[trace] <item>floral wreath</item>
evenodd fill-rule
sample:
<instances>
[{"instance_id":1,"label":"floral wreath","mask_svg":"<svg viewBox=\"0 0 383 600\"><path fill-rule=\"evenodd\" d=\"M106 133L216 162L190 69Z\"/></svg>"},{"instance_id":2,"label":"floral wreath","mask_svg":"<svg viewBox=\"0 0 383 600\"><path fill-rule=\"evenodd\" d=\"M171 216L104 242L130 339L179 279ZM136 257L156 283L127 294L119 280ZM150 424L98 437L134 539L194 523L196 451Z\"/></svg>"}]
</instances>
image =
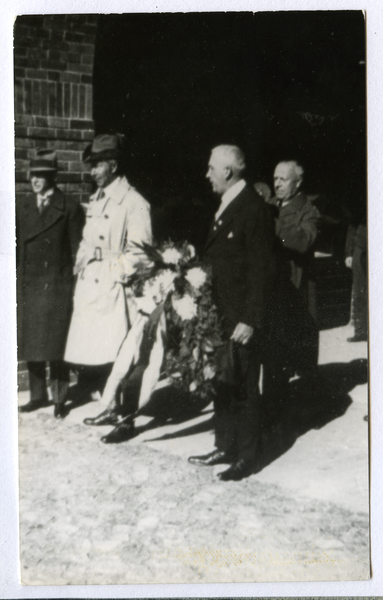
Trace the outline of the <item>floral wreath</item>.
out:
<instances>
[{"instance_id":1,"label":"floral wreath","mask_svg":"<svg viewBox=\"0 0 383 600\"><path fill-rule=\"evenodd\" d=\"M171 240L156 246L145 244L137 246L146 257L136 264L136 272L130 283L139 304L140 309L152 315L156 314L156 325L160 313L164 311L166 323L166 337L164 359L161 374L170 379L172 384L195 398L208 399L214 395L213 381L216 374L216 353L223 343L221 323L212 295L212 279L211 268L198 261L194 247L187 242L176 243Z\"/></svg>"}]
</instances>

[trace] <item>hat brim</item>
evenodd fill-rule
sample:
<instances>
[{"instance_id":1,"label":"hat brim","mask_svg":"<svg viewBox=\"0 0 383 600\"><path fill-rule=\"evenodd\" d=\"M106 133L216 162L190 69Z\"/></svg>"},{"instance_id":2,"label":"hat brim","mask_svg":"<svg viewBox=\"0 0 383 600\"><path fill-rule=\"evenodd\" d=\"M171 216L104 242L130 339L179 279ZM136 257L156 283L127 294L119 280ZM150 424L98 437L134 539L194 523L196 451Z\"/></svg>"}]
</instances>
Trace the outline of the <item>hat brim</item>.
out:
<instances>
[{"instance_id":1,"label":"hat brim","mask_svg":"<svg viewBox=\"0 0 383 600\"><path fill-rule=\"evenodd\" d=\"M110 149L112 150L106 150L95 153L91 152L88 156L84 151L83 162L92 164L108 160L116 160L120 158L120 152L116 150Z\"/></svg>"},{"instance_id":2,"label":"hat brim","mask_svg":"<svg viewBox=\"0 0 383 600\"><path fill-rule=\"evenodd\" d=\"M35 173L51 173L49 174L57 173L57 168L49 167L33 167L35 168L30 168L29 171L30 174Z\"/></svg>"}]
</instances>

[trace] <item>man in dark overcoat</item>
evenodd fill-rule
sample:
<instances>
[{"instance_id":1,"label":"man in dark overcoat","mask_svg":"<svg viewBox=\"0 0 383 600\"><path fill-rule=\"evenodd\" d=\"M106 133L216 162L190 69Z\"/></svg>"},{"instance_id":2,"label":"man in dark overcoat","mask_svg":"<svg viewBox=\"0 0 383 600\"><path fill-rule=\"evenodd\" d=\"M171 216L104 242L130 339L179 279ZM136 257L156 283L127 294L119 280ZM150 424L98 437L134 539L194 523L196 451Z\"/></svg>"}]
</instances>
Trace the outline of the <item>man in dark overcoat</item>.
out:
<instances>
[{"instance_id":1,"label":"man in dark overcoat","mask_svg":"<svg viewBox=\"0 0 383 600\"><path fill-rule=\"evenodd\" d=\"M215 450L207 455L188 458L190 463L210 466L222 463L231 463L227 470L218 474L221 480L239 480L254 472L255 462L259 453L261 408L259 384L263 330L272 277L274 272L274 243L275 239L274 224L268 207L244 179L245 161L242 151L236 146L225 145L214 148L210 158L207 176L212 185L213 191L221 196L221 203L209 232L204 255L204 261L212 267L213 291L215 302L222 317L226 342L218 375L215 404Z\"/></svg>"},{"instance_id":2,"label":"man in dark overcoat","mask_svg":"<svg viewBox=\"0 0 383 600\"><path fill-rule=\"evenodd\" d=\"M63 409L69 384L69 367L62 361L71 316L74 278L73 273L74 261L81 237L84 220L84 211L75 200L65 196L55 185L57 169L57 158L55 152L48 150L37 150L35 159L30 162L30 181L34 193L21 202L16 201L17 251L18 359L27 361L30 387L30 401L18 409L21 413L31 412L46 404L48 399L46 383L46 362L50 367L50 378L54 407L54 416L61 419L64 415Z\"/></svg>"},{"instance_id":3,"label":"man in dark overcoat","mask_svg":"<svg viewBox=\"0 0 383 600\"><path fill-rule=\"evenodd\" d=\"M278 405L286 398L289 378L296 372L300 374L311 371L317 366L319 345L319 332L317 323L314 245L317 238L320 215L317 209L300 189L303 181L304 169L297 160L279 162L275 169L274 176L275 196L268 201L274 210L276 233L279 239L278 256L278 266L279 272L274 290L274 301L270 306L270 324L275 323L278 327L271 327L269 341L269 354L264 367L264 389L269 412L273 407L278 411Z\"/></svg>"}]
</instances>

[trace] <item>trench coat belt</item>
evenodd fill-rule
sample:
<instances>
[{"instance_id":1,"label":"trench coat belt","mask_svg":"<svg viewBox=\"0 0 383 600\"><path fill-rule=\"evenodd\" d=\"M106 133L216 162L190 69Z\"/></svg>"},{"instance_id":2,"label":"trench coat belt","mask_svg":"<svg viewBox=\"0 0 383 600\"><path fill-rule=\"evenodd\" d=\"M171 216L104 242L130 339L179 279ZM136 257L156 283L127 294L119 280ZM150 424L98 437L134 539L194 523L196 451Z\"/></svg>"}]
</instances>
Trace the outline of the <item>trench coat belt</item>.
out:
<instances>
[{"instance_id":1,"label":"trench coat belt","mask_svg":"<svg viewBox=\"0 0 383 600\"><path fill-rule=\"evenodd\" d=\"M118 258L123 253L120 251L114 251L107 249L106 249L99 247L95 247L94 252L94 259L98 261L101 261L105 259L116 258Z\"/></svg>"},{"instance_id":2,"label":"trench coat belt","mask_svg":"<svg viewBox=\"0 0 383 600\"><path fill-rule=\"evenodd\" d=\"M120 251L114 251L106 249L99 247L94 247L94 248L89 248L85 256L75 265L74 270L74 274L77 274L85 268L89 264L95 261L101 261L106 259L110 259L119 258L123 253ZM93 256L91 253L92 249L94 250Z\"/></svg>"}]
</instances>

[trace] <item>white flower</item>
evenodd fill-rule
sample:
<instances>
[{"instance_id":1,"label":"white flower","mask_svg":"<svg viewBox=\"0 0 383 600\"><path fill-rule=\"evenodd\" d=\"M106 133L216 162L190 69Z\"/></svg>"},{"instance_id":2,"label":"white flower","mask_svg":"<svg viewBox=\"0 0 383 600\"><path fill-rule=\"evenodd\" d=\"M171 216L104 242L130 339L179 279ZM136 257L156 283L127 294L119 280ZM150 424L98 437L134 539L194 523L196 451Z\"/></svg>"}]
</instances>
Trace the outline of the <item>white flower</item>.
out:
<instances>
[{"instance_id":1,"label":"white flower","mask_svg":"<svg viewBox=\"0 0 383 600\"><path fill-rule=\"evenodd\" d=\"M197 388L197 385L195 381L193 381L189 386L189 390L190 392L194 392Z\"/></svg>"},{"instance_id":2,"label":"white flower","mask_svg":"<svg viewBox=\"0 0 383 600\"><path fill-rule=\"evenodd\" d=\"M196 252L194 246L190 244L187 247L187 251L189 255L190 259L192 259L196 256Z\"/></svg>"},{"instance_id":3,"label":"white flower","mask_svg":"<svg viewBox=\"0 0 383 600\"><path fill-rule=\"evenodd\" d=\"M182 257L182 254L175 248L169 248L165 250L165 251L161 253L164 263L169 264L173 264L177 265Z\"/></svg>"},{"instance_id":4,"label":"white flower","mask_svg":"<svg viewBox=\"0 0 383 600\"><path fill-rule=\"evenodd\" d=\"M136 298L136 302L137 310L142 312L145 314L150 315L156 308L157 304L154 299L148 296L144 297L140 297Z\"/></svg>"},{"instance_id":5,"label":"white flower","mask_svg":"<svg viewBox=\"0 0 383 600\"><path fill-rule=\"evenodd\" d=\"M146 281L143 287L143 290L142 295L146 298L158 300L161 298L160 282L159 282L157 276L156 278L152 278Z\"/></svg>"},{"instance_id":6,"label":"white flower","mask_svg":"<svg viewBox=\"0 0 383 600\"><path fill-rule=\"evenodd\" d=\"M169 292L174 290L174 279L176 278L177 274L168 269L160 271L156 279L158 280L161 292L164 298Z\"/></svg>"},{"instance_id":7,"label":"white flower","mask_svg":"<svg viewBox=\"0 0 383 600\"><path fill-rule=\"evenodd\" d=\"M203 373L205 381L206 380L214 378L215 374L216 374L214 369L213 369L211 365L207 364L203 369Z\"/></svg>"},{"instance_id":8,"label":"white flower","mask_svg":"<svg viewBox=\"0 0 383 600\"><path fill-rule=\"evenodd\" d=\"M178 299L172 297L172 301L173 307L182 320L189 320L197 315L197 305L193 298L190 295L186 294L182 298Z\"/></svg>"},{"instance_id":9,"label":"white flower","mask_svg":"<svg viewBox=\"0 0 383 600\"><path fill-rule=\"evenodd\" d=\"M206 282L207 276L206 272L202 269L199 267L195 267L189 270L188 270L186 276L185 274L185 279L189 282L192 287L196 289L200 288Z\"/></svg>"}]
</instances>

